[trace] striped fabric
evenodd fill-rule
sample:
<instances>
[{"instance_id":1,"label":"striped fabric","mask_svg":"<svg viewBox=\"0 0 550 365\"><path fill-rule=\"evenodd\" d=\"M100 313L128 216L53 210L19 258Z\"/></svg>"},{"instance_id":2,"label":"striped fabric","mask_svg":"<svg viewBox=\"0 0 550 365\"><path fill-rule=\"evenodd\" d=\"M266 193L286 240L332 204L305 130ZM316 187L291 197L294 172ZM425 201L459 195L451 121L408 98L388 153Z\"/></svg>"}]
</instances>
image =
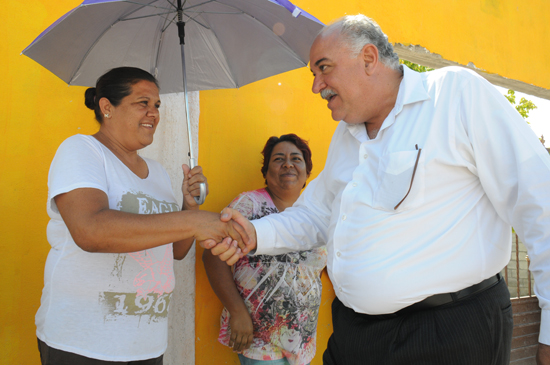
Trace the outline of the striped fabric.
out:
<instances>
[{"instance_id":1,"label":"striped fabric","mask_svg":"<svg viewBox=\"0 0 550 365\"><path fill-rule=\"evenodd\" d=\"M442 365L509 365L513 322L512 317L512 309L508 290L505 283L502 279L498 284L482 292L460 301L428 310L398 316L386 315L369 315L357 313L346 307L335 297L332 308L334 333L330 338L322 360L325 365Z\"/></svg>"}]
</instances>

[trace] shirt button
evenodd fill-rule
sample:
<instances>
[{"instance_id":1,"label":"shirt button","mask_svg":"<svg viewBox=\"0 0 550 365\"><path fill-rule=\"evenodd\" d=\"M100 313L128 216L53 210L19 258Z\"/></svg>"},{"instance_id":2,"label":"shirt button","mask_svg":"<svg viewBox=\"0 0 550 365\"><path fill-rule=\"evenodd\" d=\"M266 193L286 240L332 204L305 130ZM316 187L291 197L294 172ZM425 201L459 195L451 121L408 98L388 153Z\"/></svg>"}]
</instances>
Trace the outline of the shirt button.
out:
<instances>
[{"instance_id":1,"label":"shirt button","mask_svg":"<svg viewBox=\"0 0 550 365\"><path fill-rule=\"evenodd\" d=\"M342 288L340 286L339 288L339 292L342 292Z\"/></svg>"},{"instance_id":2,"label":"shirt button","mask_svg":"<svg viewBox=\"0 0 550 365\"><path fill-rule=\"evenodd\" d=\"M341 253L339 252L337 252L337 256L340 257L341 255Z\"/></svg>"},{"instance_id":3,"label":"shirt button","mask_svg":"<svg viewBox=\"0 0 550 365\"><path fill-rule=\"evenodd\" d=\"M367 159L368 158L368 154L364 154L363 157L365 159Z\"/></svg>"},{"instance_id":4,"label":"shirt button","mask_svg":"<svg viewBox=\"0 0 550 365\"><path fill-rule=\"evenodd\" d=\"M352 186L355 187L357 186L357 183L353 183Z\"/></svg>"},{"instance_id":5,"label":"shirt button","mask_svg":"<svg viewBox=\"0 0 550 365\"><path fill-rule=\"evenodd\" d=\"M342 218L342 220L346 220L347 216L346 218L346 215L343 215Z\"/></svg>"}]
</instances>

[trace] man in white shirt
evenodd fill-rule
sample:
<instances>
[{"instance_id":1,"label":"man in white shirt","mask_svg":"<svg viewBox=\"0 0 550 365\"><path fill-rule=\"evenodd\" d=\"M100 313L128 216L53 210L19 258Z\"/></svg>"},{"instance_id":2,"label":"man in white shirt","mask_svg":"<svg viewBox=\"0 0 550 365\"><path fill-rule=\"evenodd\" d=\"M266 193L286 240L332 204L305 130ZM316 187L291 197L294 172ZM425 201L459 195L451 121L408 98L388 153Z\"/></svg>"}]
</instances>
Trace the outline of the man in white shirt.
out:
<instances>
[{"instance_id":1,"label":"man in white shirt","mask_svg":"<svg viewBox=\"0 0 550 365\"><path fill-rule=\"evenodd\" d=\"M328 272L337 296L333 304L333 332L323 357L324 364L509 364L513 318L508 291L499 273L511 258L511 225L527 246L542 312L538 364L550 364L550 248L550 157L524 121L497 90L478 75L464 68L452 67L421 74L399 65L398 57L377 24L363 15L345 17L326 27L316 39L310 51L310 66L314 76L313 91L326 99L334 120L341 121L333 136L324 170L306 189L294 206L283 212L250 223L230 209L224 210L222 220L232 218L245 227L250 238L249 245L241 250L223 242L211 250L230 265L243 254L255 249L257 254L273 254L328 245ZM205 248L213 248L213 242L204 242Z\"/></svg>"}]
</instances>

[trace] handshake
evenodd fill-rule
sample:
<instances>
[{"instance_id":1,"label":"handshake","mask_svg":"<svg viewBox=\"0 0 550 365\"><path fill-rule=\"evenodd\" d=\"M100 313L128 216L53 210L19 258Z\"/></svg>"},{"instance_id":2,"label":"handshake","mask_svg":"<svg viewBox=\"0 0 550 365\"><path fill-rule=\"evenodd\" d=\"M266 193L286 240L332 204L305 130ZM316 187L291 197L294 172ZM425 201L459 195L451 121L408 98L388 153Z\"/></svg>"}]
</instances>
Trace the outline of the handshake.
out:
<instances>
[{"instance_id":1,"label":"handshake","mask_svg":"<svg viewBox=\"0 0 550 365\"><path fill-rule=\"evenodd\" d=\"M229 265L232 265L249 252L256 249L256 232L254 226L244 216L234 209L228 208L224 208L220 214L204 211L196 211L200 217L200 221L195 227L195 231L194 238L202 247L211 251L212 255L217 256Z\"/></svg>"}]
</instances>

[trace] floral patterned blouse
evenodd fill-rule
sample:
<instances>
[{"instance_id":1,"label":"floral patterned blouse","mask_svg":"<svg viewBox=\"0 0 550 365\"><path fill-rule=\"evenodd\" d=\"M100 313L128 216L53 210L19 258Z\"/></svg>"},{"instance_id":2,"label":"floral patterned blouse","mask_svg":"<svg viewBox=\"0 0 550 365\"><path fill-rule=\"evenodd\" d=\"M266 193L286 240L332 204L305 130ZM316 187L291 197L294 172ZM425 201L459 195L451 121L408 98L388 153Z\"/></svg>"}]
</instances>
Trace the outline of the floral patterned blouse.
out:
<instances>
[{"instance_id":1,"label":"floral patterned blouse","mask_svg":"<svg viewBox=\"0 0 550 365\"><path fill-rule=\"evenodd\" d=\"M265 255L245 256L234 265L234 280L252 318L254 329L254 339L250 348L243 351L242 355L248 358L265 361L286 358L291 365L302 365L310 363L316 353L316 329L322 289L320 274L326 264L327 256L325 247L307 251L293 252L275 256ZM240 194L230 205L252 221L268 215L279 212L265 188ZM229 347L230 332L229 321L229 312L224 308L221 317L221 326L218 341Z\"/></svg>"}]
</instances>

